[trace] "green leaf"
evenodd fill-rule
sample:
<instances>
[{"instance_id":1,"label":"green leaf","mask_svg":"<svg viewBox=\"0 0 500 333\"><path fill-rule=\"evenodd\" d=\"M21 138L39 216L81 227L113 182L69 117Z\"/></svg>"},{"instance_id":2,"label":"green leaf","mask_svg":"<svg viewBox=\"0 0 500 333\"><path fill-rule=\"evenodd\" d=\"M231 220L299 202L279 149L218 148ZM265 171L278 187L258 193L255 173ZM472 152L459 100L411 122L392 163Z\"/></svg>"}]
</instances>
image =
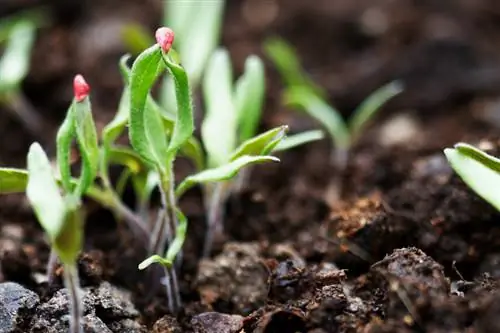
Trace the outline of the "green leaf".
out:
<instances>
[{"instance_id":1,"label":"green leaf","mask_svg":"<svg viewBox=\"0 0 500 333\"><path fill-rule=\"evenodd\" d=\"M228 52L224 49L219 49L213 55L209 63L204 77L203 86L206 113L202 125L201 132L202 138L208 157L208 164L212 167L221 165L227 162L236 146L237 142L236 131L237 133L237 116L233 102L232 73L231 64Z\"/></svg>"},{"instance_id":2,"label":"green leaf","mask_svg":"<svg viewBox=\"0 0 500 333\"><path fill-rule=\"evenodd\" d=\"M481 197L500 211L500 160L483 152L476 148L462 143L455 145L455 148L446 148L444 152L449 163L456 172L469 187Z\"/></svg>"},{"instance_id":3,"label":"green leaf","mask_svg":"<svg viewBox=\"0 0 500 333\"><path fill-rule=\"evenodd\" d=\"M79 211L74 207L73 209L69 209L59 234L53 242L53 246L60 260L65 264L71 264L75 263L82 248L83 240L83 220ZM71 202L69 206L74 205Z\"/></svg>"},{"instance_id":4,"label":"green leaf","mask_svg":"<svg viewBox=\"0 0 500 333\"><path fill-rule=\"evenodd\" d=\"M282 139L288 129L288 126L281 126L270 130L246 141L241 144L235 151L231 157L229 161L233 161L244 155L262 155L267 146L277 138Z\"/></svg>"},{"instance_id":5,"label":"green leaf","mask_svg":"<svg viewBox=\"0 0 500 333\"><path fill-rule=\"evenodd\" d=\"M335 145L341 148L348 148L351 144L351 139L348 128L340 113L326 102L308 89L301 87L295 87L286 91L284 98L285 103L296 105L304 109L306 113L316 120L327 130Z\"/></svg>"},{"instance_id":6,"label":"green leaf","mask_svg":"<svg viewBox=\"0 0 500 333\"><path fill-rule=\"evenodd\" d=\"M72 191L71 176L71 167L70 162L71 150L71 146L75 131L74 124L74 106L73 102L70 106L62 123L58 130L56 139L57 161L60 176L61 180L62 186L66 193L70 193Z\"/></svg>"},{"instance_id":7,"label":"green leaf","mask_svg":"<svg viewBox=\"0 0 500 333\"><path fill-rule=\"evenodd\" d=\"M25 191L28 178L28 174L26 170L19 169L13 168L0 168L0 194L21 193Z\"/></svg>"},{"instance_id":8,"label":"green leaf","mask_svg":"<svg viewBox=\"0 0 500 333\"><path fill-rule=\"evenodd\" d=\"M165 259L159 255L156 255L156 254L149 257L143 261L138 265L138 270L143 270L155 263L159 264L166 267L170 267L172 266L172 262Z\"/></svg>"},{"instance_id":9,"label":"green leaf","mask_svg":"<svg viewBox=\"0 0 500 333\"><path fill-rule=\"evenodd\" d=\"M187 190L200 183L208 183L228 180L234 177L243 167L255 164L267 162L279 162L278 158L271 156L250 156L244 155L233 161L212 169L208 169L194 175L187 177L180 183L175 192L177 197L182 196Z\"/></svg>"},{"instance_id":10,"label":"green leaf","mask_svg":"<svg viewBox=\"0 0 500 333\"><path fill-rule=\"evenodd\" d=\"M364 100L355 110L349 121L349 129L352 137L356 139L368 123L380 108L384 104L389 100L403 91L403 85L398 81L395 81L383 86L375 91Z\"/></svg>"},{"instance_id":11,"label":"green leaf","mask_svg":"<svg viewBox=\"0 0 500 333\"><path fill-rule=\"evenodd\" d=\"M324 132L320 130L311 130L304 132L287 136L275 147L273 151L283 151L287 150L312 142L320 140L324 138Z\"/></svg>"},{"instance_id":12,"label":"green leaf","mask_svg":"<svg viewBox=\"0 0 500 333\"><path fill-rule=\"evenodd\" d=\"M186 217L178 208L176 211L177 217L179 222L176 228L175 236L172 242L169 246L165 256L166 261L171 263L175 261L177 255L181 250L184 244L187 232L188 222Z\"/></svg>"},{"instance_id":13,"label":"green leaf","mask_svg":"<svg viewBox=\"0 0 500 333\"><path fill-rule=\"evenodd\" d=\"M187 74L183 68L172 60L171 58L162 52L162 57L168 71L174 79L177 105L177 111L169 145L168 146L168 161L173 160L178 151L186 142L193 135L194 129L193 106L192 105L190 88Z\"/></svg>"},{"instance_id":14,"label":"green leaf","mask_svg":"<svg viewBox=\"0 0 500 333\"><path fill-rule=\"evenodd\" d=\"M239 141L242 142L256 135L257 128L260 120L264 101L265 83L265 74L264 65L261 59L256 56L251 56L246 59L244 74L238 80L235 85L235 108L238 116L239 128Z\"/></svg>"},{"instance_id":15,"label":"green leaf","mask_svg":"<svg viewBox=\"0 0 500 333\"><path fill-rule=\"evenodd\" d=\"M159 113L146 111L146 102L150 91L155 81L165 67L162 60L162 55L159 46L156 44L140 54L135 61L132 67L130 78L131 102L130 122L129 135L132 146L143 159L149 163L159 168L164 168L167 152L167 144L164 126Z\"/></svg>"},{"instance_id":16,"label":"green leaf","mask_svg":"<svg viewBox=\"0 0 500 333\"><path fill-rule=\"evenodd\" d=\"M326 96L325 92L308 77L303 70L296 52L292 46L283 39L278 37L270 37L264 43L264 49L265 53L271 60L283 79L287 88L299 86L304 89L308 89L319 96Z\"/></svg>"},{"instance_id":17,"label":"green leaf","mask_svg":"<svg viewBox=\"0 0 500 333\"><path fill-rule=\"evenodd\" d=\"M55 241L62 231L67 213L66 204L61 194L49 160L42 147L38 143L34 143L30 146L27 158L28 180L26 191L27 196L41 225L51 240L51 243Z\"/></svg>"},{"instance_id":18,"label":"green leaf","mask_svg":"<svg viewBox=\"0 0 500 333\"><path fill-rule=\"evenodd\" d=\"M80 178L75 191L76 195L80 197L86 192L88 188L95 180L99 166L99 149L96 129L91 110L90 101L87 96L83 101L80 102L74 101L73 111L74 123L76 137L79 147L82 163L82 168Z\"/></svg>"},{"instance_id":19,"label":"green leaf","mask_svg":"<svg viewBox=\"0 0 500 333\"><path fill-rule=\"evenodd\" d=\"M112 147L109 151L109 162L113 164L121 165L125 167L135 174L142 172L146 170L146 165L144 165L143 161L137 153L131 149L127 147Z\"/></svg>"},{"instance_id":20,"label":"green leaf","mask_svg":"<svg viewBox=\"0 0 500 333\"><path fill-rule=\"evenodd\" d=\"M136 195L140 204L145 206L149 202L153 191L159 185L160 179L159 174L153 170L149 170L148 172L136 174L131 176L132 183Z\"/></svg>"},{"instance_id":21,"label":"green leaf","mask_svg":"<svg viewBox=\"0 0 500 333\"><path fill-rule=\"evenodd\" d=\"M28 20L20 20L11 29L5 50L2 57L0 59L0 93L4 93L8 91L17 89L27 74L30 62L32 48L34 43L36 27L34 23Z\"/></svg>"},{"instance_id":22,"label":"green leaf","mask_svg":"<svg viewBox=\"0 0 500 333\"><path fill-rule=\"evenodd\" d=\"M205 159L204 152L200 143L196 138L197 137L192 136L191 138L187 140L185 144L180 148L180 154L190 159L194 164L195 168L199 171L203 170L205 167Z\"/></svg>"},{"instance_id":23,"label":"green leaf","mask_svg":"<svg viewBox=\"0 0 500 333\"><path fill-rule=\"evenodd\" d=\"M151 36L150 32L142 26L136 23L130 23L125 25L121 32L123 41L126 47L132 54L137 55L147 48L155 43L154 39Z\"/></svg>"}]
</instances>

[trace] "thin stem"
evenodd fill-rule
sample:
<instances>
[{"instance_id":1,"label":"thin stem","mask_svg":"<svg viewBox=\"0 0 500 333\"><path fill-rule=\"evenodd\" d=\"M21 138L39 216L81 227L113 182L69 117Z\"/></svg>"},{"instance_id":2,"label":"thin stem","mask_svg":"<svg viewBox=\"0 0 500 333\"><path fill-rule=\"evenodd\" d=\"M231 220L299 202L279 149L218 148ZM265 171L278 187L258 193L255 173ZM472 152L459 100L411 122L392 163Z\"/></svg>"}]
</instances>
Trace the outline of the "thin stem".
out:
<instances>
[{"instance_id":1,"label":"thin stem","mask_svg":"<svg viewBox=\"0 0 500 333\"><path fill-rule=\"evenodd\" d=\"M250 166L246 166L248 167L243 168L236 177L236 179L233 188L233 192L236 193L241 193L246 186L250 178L251 173L252 171L252 167Z\"/></svg>"},{"instance_id":2,"label":"thin stem","mask_svg":"<svg viewBox=\"0 0 500 333\"><path fill-rule=\"evenodd\" d=\"M336 173L331 179L329 184L327 188L326 197L327 203L331 206L335 206L341 198L343 194L344 186L344 179L348 161L349 159L349 148L337 147L332 152L330 156L330 165L333 166Z\"/></svg>"},{"instance_id":3,"label":"thin stem","mask_svg":"<svg viewBox=\"0 0 500 333\"><path fill-rule=\"evenodd\" d=\"M58 257L54 249L52 247L51 249L47 266L47 275L48 283L50 286L53 282L55 275L55 269L58 262Z\"/></svg>"},{"instance_id":4,"label":"thin stem","mask_svg":"<svg viewBox=\"0 0 500 333\"><path fill-rule=\"evenodd\" d=\"M222 183L217 183L212 191L208 192L206 196L206 202L209 202L206 206L207 212L207 230L205 235L205 239L203 251L203 257L209 257L212 249L214 237L216 233L223 233L223 221L225 213L224 205L228 196L226 184Z\"/></svg>"},{"instance_id":5,"label":"thin stem","mask_svg":"<svg viewBox=\"0 0 500 333\"><path fill-rule=\"evenodd\" d=\"M70 302L70 333L83 333L82 325L83 305L80 292L79 285L78 273L76 265L64 265L64 279L65 285L67 289Z\"/></svg>"}]
</instances>

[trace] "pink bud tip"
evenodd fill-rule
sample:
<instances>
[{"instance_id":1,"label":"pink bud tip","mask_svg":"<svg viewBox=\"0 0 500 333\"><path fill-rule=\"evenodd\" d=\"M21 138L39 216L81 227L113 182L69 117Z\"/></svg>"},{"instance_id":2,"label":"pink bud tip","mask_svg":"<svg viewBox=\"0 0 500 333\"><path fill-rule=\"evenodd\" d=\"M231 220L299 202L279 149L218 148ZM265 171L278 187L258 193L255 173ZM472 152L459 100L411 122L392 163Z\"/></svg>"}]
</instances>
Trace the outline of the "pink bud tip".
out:
<instances>
[{"instance_id":1,"label":"pink bud tip","mask_svg":"<svg viewBox=\"0 0 500 333\"><path fill-rule=\"evenodd\" d=\"M85 80L82 75L79 74L74 77L73 86L74 92L74 96L77 102L81 102L83 100L88 96L90 91L90 87Z\"/></svg>"},{"instance_id":2,"label":"pink bud tip","mask_svg":"<svg viewBox=\"0 0 500 333\"><path fill-rule=\"evenodd\" d=\"M175 35L173 30L167 27L162 27L157 29L155 34L156 40L157 42L165 53L168 53L174 41L174 39Z\"/></svg>"}]
</instances>

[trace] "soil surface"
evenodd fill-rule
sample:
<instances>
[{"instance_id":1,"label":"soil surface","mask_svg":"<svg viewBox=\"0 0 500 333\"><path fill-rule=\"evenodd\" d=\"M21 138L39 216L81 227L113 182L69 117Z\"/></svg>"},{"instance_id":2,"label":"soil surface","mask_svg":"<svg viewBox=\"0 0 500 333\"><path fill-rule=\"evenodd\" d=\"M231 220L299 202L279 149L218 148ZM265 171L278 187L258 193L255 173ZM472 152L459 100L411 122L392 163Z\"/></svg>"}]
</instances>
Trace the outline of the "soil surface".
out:
<instances>
[{"instance_id":1,"label":"soil surface","mask_svg":"<svg viewBox=\"0 0 500 333\"><path fill-rule=\"evenodd\" d=\"M229 48L238 74L250 53L262 54L262 41L273 34L281 35L295 45L310 76L328 92L329 99L346 116L372 91L394 78L404 81L406 91L387 105L351 152L343 183L343 200L333 207L324 200L328 182L336 173L328 163L331 147L325 140L280 155L281 164L255 168L250 185L229 200L224 238L218 239L211 259L200 259L205 227L200 191L192 190L180 203L190 222L180 279L184 308L178 316L169 315L163 290L152 292L146 274L136 269L145 254L130 232L115 221L112 215L89 200L85 248L78 263L84 296L85 328L86 332L315 332L384 332L500 332L500 214L472 193L448 166L441 150L461 140L479 145L491 153L499 155L500 61L500 4L493 0L436 1L266 0L228 1L221 44ZM160 24L162 0L130 1L120 0L84 1L2 0L1 16L43 5L51 15L51 22L39 31L29 74L22 92L46 122L44 135L33 134L0 105L0 163L4 166L24 166L27 149L34 140L43 141L52 154L54 133L71 99L71 81L74 73L83 73L92 87L92 100L97 124L101 128L115 113L122 86L116 62L126 50L120 38L121 27L130 22L140 23L152 32ZM65 332L67 325L67 299L58 268L56 281L48 285L44 270L50 253L47 243L23 195L0 196L0 279L2 296L0 309L8 309L2 332ZM269 66L263 129L288 123L293 133L317 127L313 121L280 105L282 84L276 72ZM179 175L188 173L180 160ZM126 193L125 200L132 203L132 194Z\"/></svg>"}]
</instances>

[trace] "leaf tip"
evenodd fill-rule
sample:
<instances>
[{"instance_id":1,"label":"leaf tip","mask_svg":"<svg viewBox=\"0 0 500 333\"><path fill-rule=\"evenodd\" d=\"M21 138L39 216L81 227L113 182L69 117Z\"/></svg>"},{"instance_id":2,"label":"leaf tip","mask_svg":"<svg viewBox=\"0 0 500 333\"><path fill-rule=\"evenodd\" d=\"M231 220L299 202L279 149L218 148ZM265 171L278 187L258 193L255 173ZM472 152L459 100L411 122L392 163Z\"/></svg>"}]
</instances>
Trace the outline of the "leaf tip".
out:
<instances>
[{"instance_id":1,"label":"leaf tip","mask_svg":"<svg viewBox=\"0 0 500 333\"><path fill-rule=\"evenodd\" d=\"M173 30L167 27L161 27L156 30L155 35L156 40L158 44L165 53L169 52L174 41L174 39L175 35Z\"/></svg>"},{"instance_id":2,"label":"leaf tip","mask_svg":"<svg viewBox=\"0 0 500 333\"><path fill-rule=\"evenodd\" d=\"M74 78L73 83L74 96L76 101L79 102L83 101L89 94L90 92L90 87L84 78L81 74L77 74Z\"/></svg>"}]
</instances>

